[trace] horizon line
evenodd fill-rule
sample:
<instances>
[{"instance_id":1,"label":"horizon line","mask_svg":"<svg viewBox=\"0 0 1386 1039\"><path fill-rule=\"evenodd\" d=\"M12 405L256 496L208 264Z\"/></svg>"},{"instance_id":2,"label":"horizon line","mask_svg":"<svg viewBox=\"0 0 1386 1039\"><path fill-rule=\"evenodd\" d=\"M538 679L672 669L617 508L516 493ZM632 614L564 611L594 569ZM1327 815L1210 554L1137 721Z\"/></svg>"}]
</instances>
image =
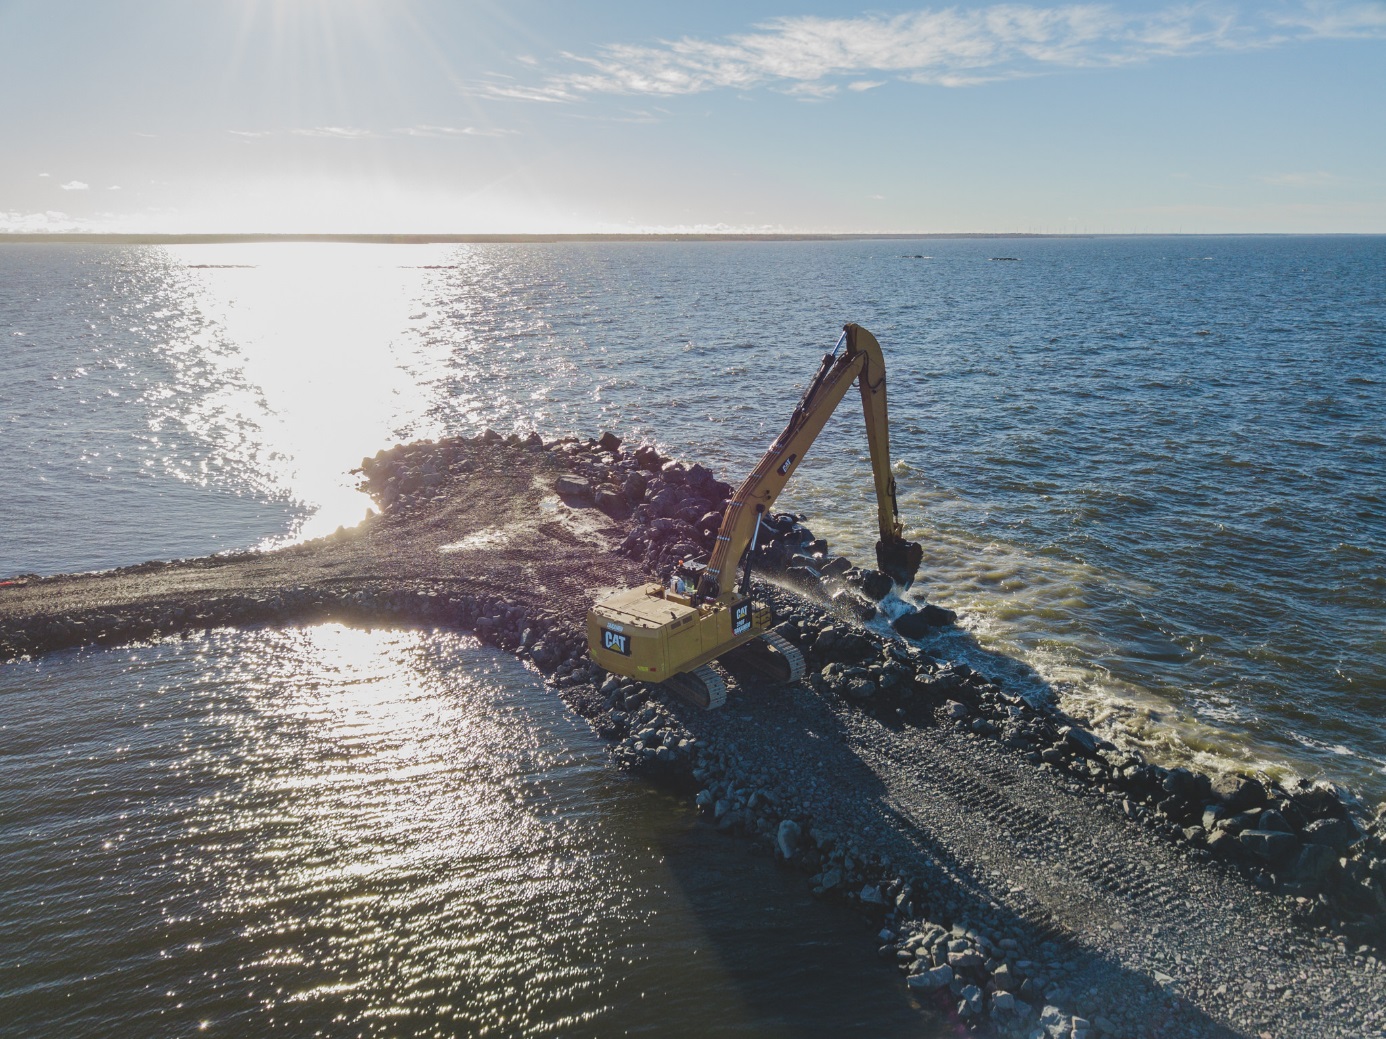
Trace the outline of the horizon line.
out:
<instances>
[{"instance_id":1,"label":"horizon line","mask_svg":"<svg viewBox=\"0 0 1386 1039\"><path fill-rule=\"evenodd\" d=\"M153 245L295 243L386 244L525 244L601 242L687 241L729 242L742 241L865 241L963 239L1048 239L1266 237L1380 237L1384 232L1013 232L873 232L819 233L716 232L519 233L428 234L414 233L200 233L32 232L0 232L0 244L102 244Z\"/></svg>"}]
</instances>

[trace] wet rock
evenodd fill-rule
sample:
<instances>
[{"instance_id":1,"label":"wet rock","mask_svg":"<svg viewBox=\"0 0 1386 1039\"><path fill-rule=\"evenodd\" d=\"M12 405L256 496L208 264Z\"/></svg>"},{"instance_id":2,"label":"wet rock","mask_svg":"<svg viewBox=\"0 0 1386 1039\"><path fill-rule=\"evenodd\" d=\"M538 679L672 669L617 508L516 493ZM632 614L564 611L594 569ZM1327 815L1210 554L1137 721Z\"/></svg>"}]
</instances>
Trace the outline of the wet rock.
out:
<instances>
[{"instance_id":1,"label":"wet rock","mask_svg":"<svg viewBox=\"0 0 1386 1039\"><path fill-rule=\"evenodd\" d=\"M1096 736L1090 732L1077 727L1064 727L1060 731L1066 745L1073 750L1087 757L1095 758L1098 753L1100 742Z\"/></svg>"},{"instance_id":2,"label":"wet rock","mask_svg":"<svg viewBox=\"0 0 1386 1039\"><path fill-rule=\"evenodd\" d=\"M618 452L621 446L622 442L621 438L609 431L602 433L598 441L598 445L602 450L614 453Z\"/></svg>"},{"instance_id":3,"label":"wet rock","mask_svg":"<svg viewBox=\"0 0 1386 1039\"><path fill-rule=\"evenodd\" d=\"M831 598L830 602L835 611L842 615L864 623L873 619L877 613L876 607L864 599L854 591L847 589L842 589L835 593Z\"/></svg>"},{"instance_id":4,"label":"wet rock","mask_svg":"<svg viewBox=\"0 0 1386 1039\"><path fill-rule=\"evenodd\" d=\"M927 633L939 625L930 622L927 614L923 610L914 609L900 615L892 621L892 626L896 632L907 638L918 639L925 637Z\"/></svg>"},{"instance_id":5,"label":"wet rock","mask_svg":"<svg viewBox=\"0 0 1386 1039\"><path fill-rule=\"evenodd\" d=\"M879 601L889 595L894 586L893 582L890 577L878 570L866 568L848 572L846 578L849 584L859 590L871 600Z\"/></svg>"},{"instance_id":6,"label":"wet rock","mask_svg":"<svg viewBox=\"0 0 1386 1039\"><path fill-rule=\"evenodd\" d=\"M840 578L852 569L851 562L843 557L837 556L826 560L819 568L821 574L826 578Z\"/></svg>"}]
</instances>

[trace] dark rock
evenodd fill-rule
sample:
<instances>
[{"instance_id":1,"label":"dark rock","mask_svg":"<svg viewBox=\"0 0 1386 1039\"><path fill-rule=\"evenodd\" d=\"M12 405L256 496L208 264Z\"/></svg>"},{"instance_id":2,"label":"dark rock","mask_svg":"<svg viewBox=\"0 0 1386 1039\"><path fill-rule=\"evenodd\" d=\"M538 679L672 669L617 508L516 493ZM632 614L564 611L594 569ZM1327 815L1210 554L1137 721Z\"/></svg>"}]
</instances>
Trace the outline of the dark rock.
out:
<instances>
[{"instance_id":1,"label":"dark rock","mask_svg":"<svg viewBox=\"0 0 1386 1039\"><path fill-rule=\"evenodd\" d=\"M633 505L637 504L643 501L647 486L647 474L643 472L635 472L626 477L622 489L628 501Z\"/></svg>"},{"instance_id":2,"label":"dark rock","mask_svg":"<svg viewBox=\"0 0 1386 1039\"><path fill-rule=\"evenodd\" d=\"M825 560L819 569L823 576L836 578L841 577L853 568L849 560L839 556L835 556Z\"/></svg>"},{"instance_id":3,"label":"dark rock","mask_svg":"<svg viewBox=\"0 0 1386 1039\"><path fill-rule=\"evenodd\" d=\"M930 630L956 623L956 613L927 603L924 607L902 614L892 622L892 627L900 634L908 638L918 639L924 637Z\"/></svg>"},{"instance_id":4,"label":"dark rock","mask_svg":"<svg viewBox=\"0 0 1386 1039\"><path fill-rule=\"evenodd\" d=\"M1211 793L1215 796L1232 812L1239 812L1264 805L1267 799L1265 787L1256 779L1233 774L1223 774L1214 778L1211 783Z\"/></svg>"},{"instance_id":5,"label":"dark rock","mask_svg":"<svg viewBox=\"0 0 1386 1039\"><path fill-rule=\"evenodd\" d=\"M1211 784L1207 776L1200 773L1196 773L1184 767L1178 767L1169 771L1163 779L1162 787L1168 793L1188 801L1202 803L1206 801L1211 791Z\"/></svg>"},{"instance_id":6,"label":"dark rock","mask_svg":"<svg viewBox=\"0 0 1386 1039\"><path fill-rule=\"evenodd\" d=\"M1320 884L1329 878L1338 867L1338 855L1331 847L1321 844L1311 843L1304 846L1292 868L1291 875L1298 881L1314 884Z\"/></svg>"},{"instance_id":7,"label":"dark rock","mask_svg":"<svg viewBox=\"0 0 1386 1039\"><path fill-rule=\"evenodd\" d=\"M970 949L965 951L948 953L948 965L955 971L975 969L982 966L985 961L983 956L978 952Z\"/></svg>"},{"instance_id":8,"label":"dark rock","mask_svg":"<svg viewBox=\"0 0 1386 1039\"><path fill-rule=\"evenodd\" d=\"M1280 812L1274 809L1266 809L1261 814L1258 821L1258 828L1262 830L1287 833L1295 833L1294 829Z\"/></svg>"},{"instance_id":9,"label":"dark rock","mask_svg":"<svg viewBox=\"0 0 1386 1039\"><path fill-rule=\"evenodd\" d=\"M1094 734L1077 727L1065 727L1061 732L1066 743L1074 750L1088 757L1096 757L1099 748L1100 742Z\"/></svg>"},{"instance_id":10,"label":"dark rock","mask_svg":"<svg viewBox=\"0 0 1386 1039\"><path fill-rule=\"evenodd\" d=\"M948 987L953 980L953 971L950 965L945 964L907 977L906 981L908 986L913 989L927 991L934 991Z\"/></svg>"},{"instance_id":11,"label":"dark rock","mask_svg":"<svg viewBox=\"0 0 1386 1039\"><path fill-rule=\"evenodd\" d=\"M841 683L840 688L841 694L850 699L861 700L869 699L877 690L876 684L863 676L850 676Z\"/></svg>"},{"instance_id":12,"label":"dark rock","mask_svg":"<svg viewBox=\"0 0 1386 1039\"><path fill-rule=\"evenodd\" d=\"M854 591L847 589L842 589L833 595L830 601L836 612L861 622L869 621L876 616L877 611L874 605L866 601Z\"/></svg>"},{"instance_id":13,"label":"dark rock","mask_svg":"<svg viewBox=\"0 0 1386 1039\"><path fill-rule=\"evenodd\" d=\"M919 612L931 627L941 627L955 625L957 621L957 612L927 602L919 608Z\"/></svg>"},{"instance_id":14,"label":"dark rock","mask_svg":"<svg viewBox=\"0 0 1386 1039\"><path fill-rule=\"evenodd\" d=\"M878 601L886 597L892 590L894 586L893 582L889 576L875 569L860 569L854 572L848 572L847 577L849 584L858 589L870 599Z\"/></svg>"},{"instance_id":15,"label":"dark rock","mask_svg":"<svg viewBox=\"0 0 1386 1039\"><path fill-rule=\"evenodd\" d=\"M793 819L785 819L780 823L777 833L777 846L782 856L786 859L791 859L797 850L801 835L801 828Z\"/></svg>"},{"instance_id":16,"label":"dark rock","mask_svg":"<svg viewBox=\"0 0 1386 1039\"><path fill-rule=\"evenodd\" d=\"M617 453L621 446L622 440L612 432L607 431L602 433L598 441L598 446L603 450L613 453Z\"/></svg>"},{"instance_id":17,"label":"dark rock","mask_svg":"<svg viewBox=\"0 0 1386 1039\"><path fill-rule=\"evenodd\" d=\"M1326 845L1340 855L1345 854L1351 845L1361 837L1357 829L1348 819L1329 818L1316 820L1304 828L1303 837L1305 842L1311 844Z\"/></svg>"},{"instance_id":18,"label":"dark rock","mask_svg":"<svg viewBox=\"0 0 1386 1039\"><path fill-rule=\"evenodd\" d=\"M875 646L867 636L851 632L837 636L828 655L834 660L840 662L859 662L875 655Z\"/></svg>"},{"instance_id":19,"label":"dark rock","mask_svg":"<svg viewBox=\"0 0 1386 1039\"><path fill-rule=\"evenodd\" d=\"M1245 830L1239 837L1242 848L1255 858L1271 864L1282 863L1294 856L1300 844L1293 834L1263 830Z\"/></svg>"},{"instance_id":20,"label":"dark rock","mask_svg":"<svg viewBox=\"0 0 1386 1039\"><path fill-rule=\"evenodd\" d=\"M651 508L655 515L661 517L673 517L683 508L683 497L672 488L666 487L655 494L650 501Z\"/></svg>"},{"instance_id":21,"label":"dark rock","mask_svg":"<svg viewBox=\"0 0 1386 1039\"><path fill-rule=\"evenodd\" d=\"M596 489L595 496L595 503L600 510L613 518L620 519L626 517L630 511L629 504L623 491L612 485L604 485Z\"/></svg>"}]
</instances>

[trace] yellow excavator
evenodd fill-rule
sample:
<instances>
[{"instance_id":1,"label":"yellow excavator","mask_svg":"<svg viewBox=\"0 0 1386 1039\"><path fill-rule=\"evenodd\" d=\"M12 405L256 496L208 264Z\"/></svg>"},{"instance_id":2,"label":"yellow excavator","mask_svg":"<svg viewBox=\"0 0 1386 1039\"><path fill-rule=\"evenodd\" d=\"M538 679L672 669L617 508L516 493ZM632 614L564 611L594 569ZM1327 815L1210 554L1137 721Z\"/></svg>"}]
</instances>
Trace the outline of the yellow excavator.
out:
<instances>
[{"instance_id":1,"label":"yellow excavator","mask_svg":"<svg viewBox=\"0 0 1386 1039\"><path fill-rule=\"evenodd\" d=\"M778 681L795 682L804 675L804 659L796 647L769 629L774 620L768 607L751 600L750 563L764 519L854 380L860 387L877 498L880 539L876 545L878 568L904 589L910 587L922 558L921 546L904 540L890 464L885 369L881 348L872 333L855 324L846 324L834 350L826 355L783 431L729 501L709 560L680 563L669 586L652 583L612 594L593 606L586 617L590 657L608 672L668 686L677 694L706 710L721 706L726 698L725 682L708 664L714 659L750 667Z\"/></svg>"}]
</instances>

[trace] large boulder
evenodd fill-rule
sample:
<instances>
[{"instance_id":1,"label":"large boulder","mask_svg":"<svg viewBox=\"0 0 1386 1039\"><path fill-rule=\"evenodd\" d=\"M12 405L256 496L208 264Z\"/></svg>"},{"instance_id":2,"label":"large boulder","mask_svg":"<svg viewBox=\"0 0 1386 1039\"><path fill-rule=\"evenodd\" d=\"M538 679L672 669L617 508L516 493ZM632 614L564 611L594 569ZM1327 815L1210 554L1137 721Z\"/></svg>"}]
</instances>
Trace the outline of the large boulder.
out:
<instances>
[{"instance_id":1,"label":"large boulder","mask_svg":"<svg viewBox=\"0 0 1386 1039\"><path fill-rule=\"evenodd\" d=\"M615 519L622 519L629 515L630 507L625 494L621 489L613 485L601 485L595 492L595 503L600 510Z\"/></svg>"},{"instance_id":2,"label":"large boulder","mask_svg":"<svg viewBox=\"0 0 1386 1039\"><path fill-rule=\"evenodd\" d=\"M878 601L889 595L894 586L893 582L890 577L878 570L866 568L847 574L847 582L859 590L870 599Z\"/></svg>"},{"instance_id":3,"label":"large boulder","mask_svg":"<svg viewBox=\"0 0 1386 1039\"><path fill-rule=\"evenodd\" d=\"M577 474L568 473L558 477L554 485L554 490L562 497L569 500L582 503L587 503L593 501L593 489L589 480Z\"/></svg>"},{"instance_id":4,"label":"large boulder","mask_svg":"<svg viewBox=\"0 0 1386 1039\"><path fill-rule=\"evenodd\" d=\"M1306 843L1324 845L1332 849L1339 855L1346 853L1351 845L1357 841L1361 835L1351 821L1343 819L1327 818L1316 820L1304 828L1303 837Z\"/></svg>"},{"instance_id":5,"label":"large boulder","mask_svg":"<svg viewBox=\"0 0 1386 1039\"><path fill-rule=\"evenodd\" d=\"M1302 848L1291 872L1292 876L1298 881L1315 884L1320 884L1327 880L1339 866L1338 854L1331 848L1323 844L1309 843Z\"/></svg>"},{"instance_id":6,"label":"large boulder","mask_svg":"<svg viewBox=\"0 0 1386 1039\"><path fill-rule=\"evenodd\" d=\"M1264 830L1246 830L1241 833L1239 838L1242 848L1253 857L1273 865L1283 863L1295 856L1300 844L1294 835L1278 831Z\"/></svg>"},{"instance_id":7,"label":"large boulder","mask_svg":"<svg viewBox=\"0 0 1386 1039\"><path fill-rule=\"evenodd\" d=\"M1211 792L1232 814L1263 806L1267 800L1266 788L1256 779L1234 774L1228 773L1214 777L1211 782Z\"/></svg>"}]
</instances>

